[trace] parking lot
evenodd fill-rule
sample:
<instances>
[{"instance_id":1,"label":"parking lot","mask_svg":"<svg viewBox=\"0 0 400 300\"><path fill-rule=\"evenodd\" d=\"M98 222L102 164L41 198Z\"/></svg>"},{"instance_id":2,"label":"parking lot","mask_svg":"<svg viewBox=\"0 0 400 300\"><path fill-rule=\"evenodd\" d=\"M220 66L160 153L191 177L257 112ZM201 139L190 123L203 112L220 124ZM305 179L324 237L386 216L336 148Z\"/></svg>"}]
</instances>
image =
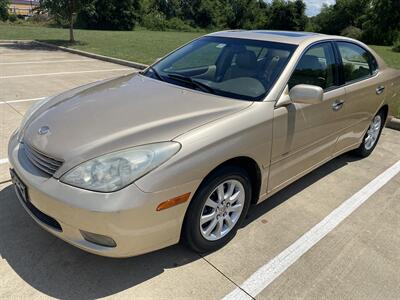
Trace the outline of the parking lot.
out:
<instances>
[{"instance_id":1,"label":"parking lot","mask_svg":"<svg viewBox=\"0 0 400 300\"><path fill-rule=\"evenodd\" d=\"M114 259L99 257L79 250L45 232L27 214L19 203L9 180L7 156L7 143L10 135L18 126L25 111L36 101L83 84L136 71L127 67L55 50L31 45L0 44L0 298L34 298L52 297L65 299L111 297L134 298L251 299L398 299L400 294L400 166L400 132L389 129L384 130L379 145L371 156L362 160L349 154L342 155L306 176L251 210L247 220L234 239L225 247L216 252L205 255L194 253L179 245L141 256L127 259Z\"/></svg>"}]
</instances>

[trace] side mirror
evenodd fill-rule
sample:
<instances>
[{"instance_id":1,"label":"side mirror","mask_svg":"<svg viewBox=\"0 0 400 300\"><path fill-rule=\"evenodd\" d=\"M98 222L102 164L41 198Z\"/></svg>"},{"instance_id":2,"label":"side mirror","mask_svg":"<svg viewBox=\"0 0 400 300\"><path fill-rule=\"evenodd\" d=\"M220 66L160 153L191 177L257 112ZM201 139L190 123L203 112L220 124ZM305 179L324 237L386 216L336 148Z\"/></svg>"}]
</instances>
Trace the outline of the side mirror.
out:
<instances>
[{"instance_id":1,"label":"side mirror","mask_svg":"<svg viewBox=\"0 0 400 300\"><path fill-rule=\"evenodd\" d=\"M321 87L312 85L301 84L295 86L290 90L289 94L290 98L294 103L313 104L317 104L322 102L323 100L323 90Z\"/></svg>"}]
</instances>

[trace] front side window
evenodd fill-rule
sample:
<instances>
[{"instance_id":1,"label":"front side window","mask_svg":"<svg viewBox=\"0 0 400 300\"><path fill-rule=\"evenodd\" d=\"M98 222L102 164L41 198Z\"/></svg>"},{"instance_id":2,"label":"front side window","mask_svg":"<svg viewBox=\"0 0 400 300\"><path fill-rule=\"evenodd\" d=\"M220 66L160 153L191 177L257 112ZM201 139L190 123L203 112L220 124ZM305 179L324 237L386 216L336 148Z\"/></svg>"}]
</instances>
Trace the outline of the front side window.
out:
<instances>
[{"instance_id":1,"label":"front side window","mask_svg":"<svg viewBox=\"0 0 400 300\"><path fill-rule=\"evenodd\" d=\"M160 80L209 93L232 98L255 101L262 100L273 86L290 59L297 46L279 43L245 39L217 37L204 37L190 43L174 52L148 69L143 75Z\"/></svg>"},{"instance_id":2,"label":"front side window","mask_svg":"<svg viewBox=\"0 0 400 300\"><path fill-rule=\"evenodd\" d=\"M344 72L345 82L347 83L363 79L368 77L374 74L377 69L377 63L374 57L367 51L363 48L359 46L352 43L344 42L339 42L337 43L340 54L342 58Z\"/></svg>"},{"instance_id":3,"label":"front side window","mask_svg":"<svg viewBox=\"0 0 400 300\"><path fill-rule=\"evenodd\" d=\"M331 43L321 43L313 46L304 53L291 77L289 81L289 89L290 89L299 84L306 84L318 86L326 90L336 86L337 68L333 48Z\"/></svg>"}]
</instances>

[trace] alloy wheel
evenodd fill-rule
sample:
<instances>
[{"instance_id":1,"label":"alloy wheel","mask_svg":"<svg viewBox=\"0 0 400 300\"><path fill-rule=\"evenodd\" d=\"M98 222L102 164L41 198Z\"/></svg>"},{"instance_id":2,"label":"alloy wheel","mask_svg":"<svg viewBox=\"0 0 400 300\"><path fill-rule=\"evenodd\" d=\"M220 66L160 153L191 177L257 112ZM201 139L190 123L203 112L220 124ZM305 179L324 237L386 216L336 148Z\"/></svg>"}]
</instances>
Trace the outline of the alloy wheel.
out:
<instances>
[{"instance_id":1,"label":"alloy wheel","mask_svg":"<svg viewBox=\"0 0 400 300\"><path fill-rule=\"evenodd\" d=\"M379 137L380 132L382 123L382 119L380 115L377 115L373 120L367 132L367 135L365 139L365 148L367 151L373 148L377 141Z\"/></svg>"},{"instance_id":2,"label":"alloy wheel","mask_svg":"<svg viewBox=\"0 0 400 300\"><path fill-rule=\"evenodd\" d=\"M226 180L215 188L206 200L201 213L199 223L201 235L208 241L215 241L220 239L227 235L234 227L240 218L244 207L246 197L244 186L237 180Z\"/></svg>"}]
</instances>

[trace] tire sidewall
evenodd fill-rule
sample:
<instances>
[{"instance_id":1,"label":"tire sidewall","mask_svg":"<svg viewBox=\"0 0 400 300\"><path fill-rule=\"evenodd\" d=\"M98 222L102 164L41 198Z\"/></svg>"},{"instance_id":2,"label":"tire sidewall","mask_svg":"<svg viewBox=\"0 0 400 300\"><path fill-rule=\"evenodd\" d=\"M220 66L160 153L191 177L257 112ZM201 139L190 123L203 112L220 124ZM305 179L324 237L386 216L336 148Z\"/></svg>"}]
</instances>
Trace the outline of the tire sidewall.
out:
<instances>
[{"instance_id":1,"label":"tire sidewall","mask_svg":"<svg viewBox=\"0 0 400 300\"><path fill-rule=\"evenodd\" d=\"M188 243L190 247L199 252L207 252L220 248L230 241L235 235L238 229L241 225L247 214L251 200L251 185L248 174L244 169L237 167L232 167L228 166L222 168L213 174L202 183L192 200L190 204L185 218L183 231L185 239ZM237 180L243 185L245 192L245 203L240 218L230 232L222 238L216 241L209 241L204 238L200 231L200 219L204 205L210 195L219 185L228 180Z\"/></svg>"}]
</instances>

